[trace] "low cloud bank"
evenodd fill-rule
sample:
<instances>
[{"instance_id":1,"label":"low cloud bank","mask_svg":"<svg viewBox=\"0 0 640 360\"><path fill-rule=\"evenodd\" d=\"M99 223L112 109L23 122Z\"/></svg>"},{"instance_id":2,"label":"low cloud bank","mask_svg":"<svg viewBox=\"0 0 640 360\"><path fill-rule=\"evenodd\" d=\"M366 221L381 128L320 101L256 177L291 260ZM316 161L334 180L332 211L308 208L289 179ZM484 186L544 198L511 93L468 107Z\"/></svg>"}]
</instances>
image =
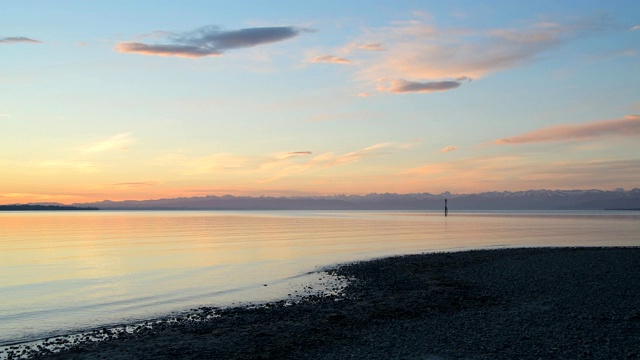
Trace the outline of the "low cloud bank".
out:
<instances>
[{"instance_id":1,"label":"low cloud bank","mask_svg":"<svg viewBox=\"0 0 640 360\"><path fill-rule=\"evenodd\" d=\"M591 122L583 124L567 124L543 128L512 137L496 140L496 144L519 144L549 142L576 141L592 140L607 137L619 137L640 136L640 115L628 115L621 119L608 120Z\"/></svg>"}]
</instances>

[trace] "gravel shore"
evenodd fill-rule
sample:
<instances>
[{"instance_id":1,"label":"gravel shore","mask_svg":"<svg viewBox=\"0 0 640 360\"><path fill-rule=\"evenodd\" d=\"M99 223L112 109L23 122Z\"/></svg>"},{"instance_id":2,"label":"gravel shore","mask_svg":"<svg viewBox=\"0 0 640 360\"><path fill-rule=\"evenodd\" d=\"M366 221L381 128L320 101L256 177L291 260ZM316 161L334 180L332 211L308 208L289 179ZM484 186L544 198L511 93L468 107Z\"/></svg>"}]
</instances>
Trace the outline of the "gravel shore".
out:
<instances>
[{"instance_id":1,"label":"gravel shore","mask_svg":"<svg viewBox=\"0 0 640 360\"><path fill-rule=\"evenodd\" d=\"M540 358L633 359L640 358L640 248L541 248L488 250L402 256L340 266L330 272L351 280L341 295L323 296L312 295L299 302L283 301L262 306L225 309L203 308L184 318L160 322L151 327L139 326L132 332L97 331L107 340L99 342L81 341L60 353L48 354L47 346L22 354L50 359L460 359L536 359Z\"/></svg>"}]
</instances>

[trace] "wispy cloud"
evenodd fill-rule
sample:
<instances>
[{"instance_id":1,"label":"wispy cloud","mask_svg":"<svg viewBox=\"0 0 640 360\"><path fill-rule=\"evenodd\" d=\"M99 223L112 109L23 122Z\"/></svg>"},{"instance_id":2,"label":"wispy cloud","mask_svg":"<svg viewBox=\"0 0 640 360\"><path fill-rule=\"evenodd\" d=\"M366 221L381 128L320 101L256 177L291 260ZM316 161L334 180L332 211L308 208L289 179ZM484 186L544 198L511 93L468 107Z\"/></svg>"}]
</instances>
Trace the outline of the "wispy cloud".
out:
<instances>
[{"instance_id":1,"label":"wispy cloud","mask_svg":"<svg viewBox=\"0 0 640 360\"><path fill-rule=\"evenodd\" d=\"M165 43L151 44L136 42L121 42L116 45L115 50L122 53L133 53L156 56L174 56L192 58L197 58L207 56L219 56L227 50L250 47L282 41L296 36L303 32L308 32L313 30L291 26L281 27L259 27L228 31L222 30L216 26L206 26L193 31L184 33L156 32L154 36L164 38Z\"/></svg>"},{"instance_id":2,"label":"wispy cloud","mask_svg":"<svg viewBox=\"0 0 640 360\"><path fill-rule=\"evenodd\" d=\"M438 151L441 153L445 153L454 151L459 149L459 147L457 146L448 146Z\"/></svg>"},{"instance_id":3,"label":"wispy cloud","mask_svg":"<svg viewBox=\"0 0 640 360\"><path fill-rule=\"evenodd\" d=\"M175 154L169 154L157 160L162 164L180 169L183 175L191 176L192 175L217 173L227 175L237 174L258 173L262 171L269 171L275 168L287 166L296 161L295 158L302 158L312 156L312 151L292 151L273 154L254 156L243 155L230 153L218 153L205 156L193 157Z\"/></svg>"},{"instance_id":4,"label":"wispy cloud","mask_svg":"<svg viewBox=\"0 0 640 360\"><path fill-rule=\"evenodd\" d=\"M133 138L132 138L130 133L123 133L111 137L109 139L97 142L91 145L84 150L85 152L94 153L116 150L128 150L129 145L133 142Z\"/></svg>"},{"instance_id":5,"label":"wispy cloud","mask_svg":"<svg viewBox=\"0 0 640 360\"><path fill-rule=\"evenodd\" d=\"M186 167L187 174L202 174L211 173L219 171L255 170L259 165L252 159L250 157L237 155L228 153L219 153L207 156L195 158L177 159Z\"/></svg>"},{"instance_id":6,"label":"wispy cloud","mask_svg":"<svg viewBox=\"0 0 640 360\"><path fill-rule=\"evenodd\" d=\"M308 162L313 153L310 151L294 151L290 152L285 152L273 154L253 159L254 166L259 171L263 173L269 173L273 171L280 171L279 169L285 168L291 166L297 166L300 164Z\"/></svg>"},{"instance_id":7,"label":"wispy cloud","mask_svg":"<svg viewBox=\"0 0 640 360\"><path fill-rule=\"evenodd\" d=\"M283 153L276 157L279 159L284 159L302 156L307 156L312 155L312 152L310 151L292 151L294 152L289 152Z\"/></svg>"},{"instance_id":8,"label":"wispy cloud","mask_svg":"<svg viewBox=\"0 0 640 360\"><path fill-rule=\"evenodd\" d=\"M391 143L380 143L351 152L341 154L327 153L322 154L312 159L313 164L318 166L325 167L347 164L361 160L365 158L376 157L380 156L389 152L390 149L397 148L398 145Z\"/></svg>"},{"instance_id":9,"label":"wispy cloud","mask_svg":"<svg viewBox=\"0 0 640 360\"><path fill-rule=\"evenodd\" d=\"M24 43L42 43L42 41L37 40L25 37L3 37L5 38L0 38L0 44L5 44Z\"/></svg>"},{"instance_id":10,"label":"wispy cloud","mask_svg":"<svg viewBox=\"0 0 640 360\"><path fill-rule=\"evenodd\" d=\"M413 21L398 22L391 26L379 29L371 29L361 43L384 44L387 51L381 52L376 56L362 60L364 66L359 75L363 80L385 84L396 81L396 87L385 85L377 87L381 91L412 89L430 93L434 87L440 91L453 89L460 86L460 79L479 79L494 73L507 70L530 63L535 60L543 53L558 47L573 38L602 28L602 19L596 18L570 23L537 22L521 28L504 28L479 31L471 29L440 29L431 24L427 18Z\"/></svg>"},{"instance_id":11,"label":"wispy cloud","mask_svg":"<svg viewBox=\"0 0 640 360\"><path fill-rule=\"evenodd\" d=\"M562 161L551 162L531 156L510 155L467 158L459 160L428 164L406 170L401 175L406 176L404 181L408 183L411 179L420 184L428 183L430 187L436 189L466 192L471 188L475 191L516 190L539 188L541 183L550 188L568 189L585 188L608 188L613 183L622 184L633 188L637 182L637 174L640 170L640 160L602 159Z\"/></svg>"},{"instance_id":12,"label":"wispy cloud","mask_svg":"<svg viewBox=\"0 0 640 360\"><path fill-rule=\"evenodd\" d=\"M309 61L309 62L316 63L324 63L343 64L351 64L352 62L351 60L344 58L338 57L331 55L320 55L312 57Z\"/></svg>"},{"instance_id":13,"label":"wispy cloud","mask_svg":"<svg viewBox=\"0 0 640 360\"><path fill-rule=\"evenodd\" d=\"M424 93L445 91L457 88L462 84L458 81L447 81L425 82L415 82L401 79L399 80L391 80L390 85L380 84L378 86L378 90L385 91L392 93Z\"/></svg>"},{"instance_id":14,"label":"wispy cloud","mask_svg":"<svg viewBox=\"0 0 640 360\"><path fill-rule=\"evenodd\" d=\"M356 50L363 51L385 51L387 50L382 43L365 43L356 42L348 44L342 48L342 52L346 53L350 53Z\"/></svg>"},{"instance_id":15,"label":"wispy cloud","mask_svg":"<svg viewBox=\"0 0 640 360\"><path fill-rule=\"evenodd\" d=\"M293 151L253 156L229 153L221 153L198 157L192 157L181 155L167 155L157 160L164 166L169 166L179 169L182 175L190 176L204 174L216 174L218 178L253 179L261 183L270 182L293 175L326 170L331 168L360 162L385 156L394 152L403 150L413 147L414 143L403 144L397 143L380 143L352 151L346 152L324 152L317 154L310 151Z\"/></svg>"},{"instance_id":16,"label":"wispy cloud","mask_svg":"<svg viewBox=\"0 0 640 360\"><path fill-rule=\"evenodd\" d=\"M640 30L640 25L636 25L632 27L629 29L632 31Z\"/></svg>"},{"instance_id":17,"label":"wispy cloud","mask_svg":"<svg viewBox=\"0 0 640 360\"><path fill-rule=\"evenodd\" d=\"M640 115L628 115L621 119L608 120L591 122L583 124L570 124L560 125L544 128L512 137L503 139L496 140L496 144L518 144L548 142L582 141L608 137L617 137L640 136Z\"/></svg>"},{"instance_id":18,"label":"wispy cloud","mask_svg":"<svg viewBox=\"0 0 640 360\"><path fill-rule=\"evenodd\" d=\"M142 187L151 187L159 185L163 183L162 181L139 181L135 182L123 182L110 184L110 185L118 187L133 187L137 188Z\"/></svg>"},{"instance_id":19,"label":"wispy cloud","mask_svg":"<svg viewBox=\"0 0 640 360\"><path fill-rule=\"evenodd\" d=\"M312 157L307 161L303 163L286 166L276 170L275 174L262 181L263 183L270 182L286 177L297 174L331 168L337 166L341 166L362 161L366 159L374 158L383 156L395 150L408 148L414 145L412 144L379 143L347 153L326 152Z\"/></svg>"},{"instance_id":20,"label":"wispy cloud","mask_svg":"<svg viewBox=\"0 0 640 360\"><path fill-rule=\"evenodd\" d=\"M356 47L361 50L372 51L384 51L387 49L380 43L371 43L367 44L362 44L358 46Z\"/></svg>"}]
</instances>

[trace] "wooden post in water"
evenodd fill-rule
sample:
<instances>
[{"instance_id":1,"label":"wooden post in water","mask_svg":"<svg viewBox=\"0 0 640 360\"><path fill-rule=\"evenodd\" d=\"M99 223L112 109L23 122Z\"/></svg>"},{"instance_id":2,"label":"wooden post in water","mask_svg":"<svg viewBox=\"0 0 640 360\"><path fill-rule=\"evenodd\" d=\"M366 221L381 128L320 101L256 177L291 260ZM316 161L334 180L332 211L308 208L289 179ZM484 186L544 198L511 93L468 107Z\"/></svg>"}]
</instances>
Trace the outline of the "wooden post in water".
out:
<instances>
[{"instance_id":1,"label":"wooden post in water","mask_svg":"<svg viewBox=\"0 0 640 360\"><path fill-rule=\"evenodd\" d=\"M445 206L444 211L445 217L448 216L448 210L447 203L447 199L445 199Z\"/></svg>"}]
</instances>

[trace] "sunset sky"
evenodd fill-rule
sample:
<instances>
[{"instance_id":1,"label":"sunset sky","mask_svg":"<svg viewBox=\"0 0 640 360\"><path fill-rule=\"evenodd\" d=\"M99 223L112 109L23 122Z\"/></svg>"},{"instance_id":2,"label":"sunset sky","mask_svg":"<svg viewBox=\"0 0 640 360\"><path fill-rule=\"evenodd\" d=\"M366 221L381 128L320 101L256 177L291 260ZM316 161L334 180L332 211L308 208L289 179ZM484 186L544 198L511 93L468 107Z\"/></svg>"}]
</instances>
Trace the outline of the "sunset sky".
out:
<instances>
[{"instance_id":1,"label":"sunset sky","mask_svg":"<svg viewBox=\"0 0 640 360\"><path fill-rule=\"evenodd\" d=\"M384 193L512 191L534 189L606 189L640 187L640 1L323 1L54 1L0 0L0 204L36 202L79 202L216 195L315 195Z\"/></svg>"}]
</instances>

